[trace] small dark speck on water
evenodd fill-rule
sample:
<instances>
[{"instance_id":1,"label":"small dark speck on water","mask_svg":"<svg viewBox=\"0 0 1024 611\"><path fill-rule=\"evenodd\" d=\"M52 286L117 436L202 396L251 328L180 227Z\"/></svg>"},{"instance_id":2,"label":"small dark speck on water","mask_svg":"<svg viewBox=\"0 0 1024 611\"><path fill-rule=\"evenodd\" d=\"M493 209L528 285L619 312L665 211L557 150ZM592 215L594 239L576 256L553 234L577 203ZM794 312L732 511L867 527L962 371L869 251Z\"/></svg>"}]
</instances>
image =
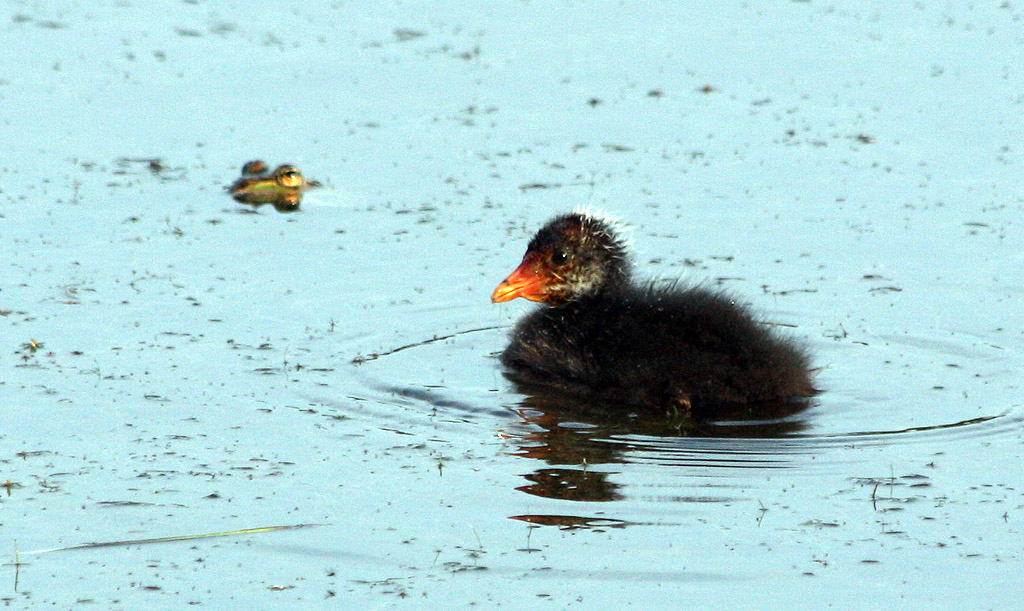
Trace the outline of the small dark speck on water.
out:
<instances>
[{"instance_id":1,"label":"small dark speck on water","mask_svg":"<svg viewBox=\"0 0 1024 611\"><path fill-rule=\"evenodd\" d=\"M397 28L393 31L396 41L401 42L412 40L426 36L426 33L422 31L408 28Z\"/></svg>"}]
</instances>

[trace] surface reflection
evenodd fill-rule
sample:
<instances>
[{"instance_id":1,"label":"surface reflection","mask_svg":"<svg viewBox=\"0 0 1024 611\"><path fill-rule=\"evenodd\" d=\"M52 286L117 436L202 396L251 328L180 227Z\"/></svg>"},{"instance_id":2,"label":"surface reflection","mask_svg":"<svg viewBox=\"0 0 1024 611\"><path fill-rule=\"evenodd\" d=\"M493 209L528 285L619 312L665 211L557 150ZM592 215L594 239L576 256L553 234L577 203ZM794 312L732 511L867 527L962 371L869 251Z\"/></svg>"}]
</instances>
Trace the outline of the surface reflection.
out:
<instances>
[{"instance_id":1,"label":"surface reflection","mask_svg":"<svg viewBox=\"0 0 1024 611\"><path fill-rule=\"evenodd\" d=\"M522 476L530 482L516 489L529 494L554 499L584 501L614 501L624 497L619 487L611 478L617 471L599 465L648 462L662 465L731 468L786 466L785 454L801 451L798 444L779 443L777 439L796 435L807 428L808 422L798 416L810 405L806 402L755 410L733 411L722 414L720 419L699 421L672 415L641 414L619 406L587 403L562 395L516 386L528 395L515 410L521 419L519 424L504 431L507 438L518 447L510 454L541 461L546 465Z\"/></svg>"}]
</instances>

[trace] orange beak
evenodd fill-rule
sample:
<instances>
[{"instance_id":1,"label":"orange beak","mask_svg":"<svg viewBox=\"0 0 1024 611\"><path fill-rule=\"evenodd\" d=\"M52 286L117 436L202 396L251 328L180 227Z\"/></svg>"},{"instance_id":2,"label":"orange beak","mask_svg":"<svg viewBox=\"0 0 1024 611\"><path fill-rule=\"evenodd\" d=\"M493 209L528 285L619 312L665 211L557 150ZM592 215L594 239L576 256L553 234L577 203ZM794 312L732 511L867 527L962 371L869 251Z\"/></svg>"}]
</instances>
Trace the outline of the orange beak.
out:
<instances>
[{"instance_id":1,"label":"orange beak","mask_svg":"<svg viewBox=\"0 0 1024 611\"><path fill-rule=\"evenodd\" d=\"M511 273L508 277L497 286L492 295L492 302L497 303L508 301L521 297L533 301L542 302L546 300L544 289L550 280L542 269L537 257L528 254L518 268Z\"/></svg>"}]
</instances>

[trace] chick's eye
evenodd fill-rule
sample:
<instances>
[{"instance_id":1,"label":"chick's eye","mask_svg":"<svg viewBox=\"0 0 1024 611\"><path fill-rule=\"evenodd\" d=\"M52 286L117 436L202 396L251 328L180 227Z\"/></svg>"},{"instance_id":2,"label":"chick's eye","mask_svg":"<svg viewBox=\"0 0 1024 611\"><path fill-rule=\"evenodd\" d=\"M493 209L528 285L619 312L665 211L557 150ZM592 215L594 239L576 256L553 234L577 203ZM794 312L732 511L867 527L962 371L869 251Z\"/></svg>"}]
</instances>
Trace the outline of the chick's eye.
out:
<instances>
[{"instance_id":1,"label":"chick's eye","mask_svg":"<svg viewBox=\"0 0 1024 611\"><path fill-rule=\"evenodd\" d=\"M551 259L554 264L559 265L566 263L568 259L568 255L565 251L561 250L556 250L552 255Z\"/></svg>"}]
</instances>

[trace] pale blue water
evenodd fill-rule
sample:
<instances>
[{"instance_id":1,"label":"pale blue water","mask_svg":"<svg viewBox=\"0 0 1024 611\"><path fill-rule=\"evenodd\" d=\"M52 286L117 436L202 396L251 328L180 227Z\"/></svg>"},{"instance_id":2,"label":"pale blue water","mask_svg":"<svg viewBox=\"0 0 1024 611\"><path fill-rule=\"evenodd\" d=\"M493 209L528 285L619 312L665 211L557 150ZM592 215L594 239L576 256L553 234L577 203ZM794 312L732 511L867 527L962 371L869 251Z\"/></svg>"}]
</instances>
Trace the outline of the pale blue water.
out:
<instances>
[{"instance_id":1,"label":"pale blue water","mask_svg":"<svg viewBox=\"0 0 1024 611\"><path fill-rule=\"evenodd\" d=\"M501 2L484 5L283 2L274 4L68 2L0 8L0 257L0 483L0 598L15 607L206 608L426 608L775 607L1012 608L1018 604L1022 496L1021 253L1022 46L1019 8L1012 4L715 3L677 5ZM532 303L490 304L489 293L519 261L530 236L548 217L581 204L605 210L630 223L639 274L725 285L810 345L825 391L807 411L773 424L725 423L677 431L590 420L516 394L496 363L508 328ZM326 187L309 193L299 213L252 212L223 193L245 160L294 163ZM44 552L82 543L165 537L299 523L319 525L298 530L154 544Z\"/></svg>"}]
</instances>

